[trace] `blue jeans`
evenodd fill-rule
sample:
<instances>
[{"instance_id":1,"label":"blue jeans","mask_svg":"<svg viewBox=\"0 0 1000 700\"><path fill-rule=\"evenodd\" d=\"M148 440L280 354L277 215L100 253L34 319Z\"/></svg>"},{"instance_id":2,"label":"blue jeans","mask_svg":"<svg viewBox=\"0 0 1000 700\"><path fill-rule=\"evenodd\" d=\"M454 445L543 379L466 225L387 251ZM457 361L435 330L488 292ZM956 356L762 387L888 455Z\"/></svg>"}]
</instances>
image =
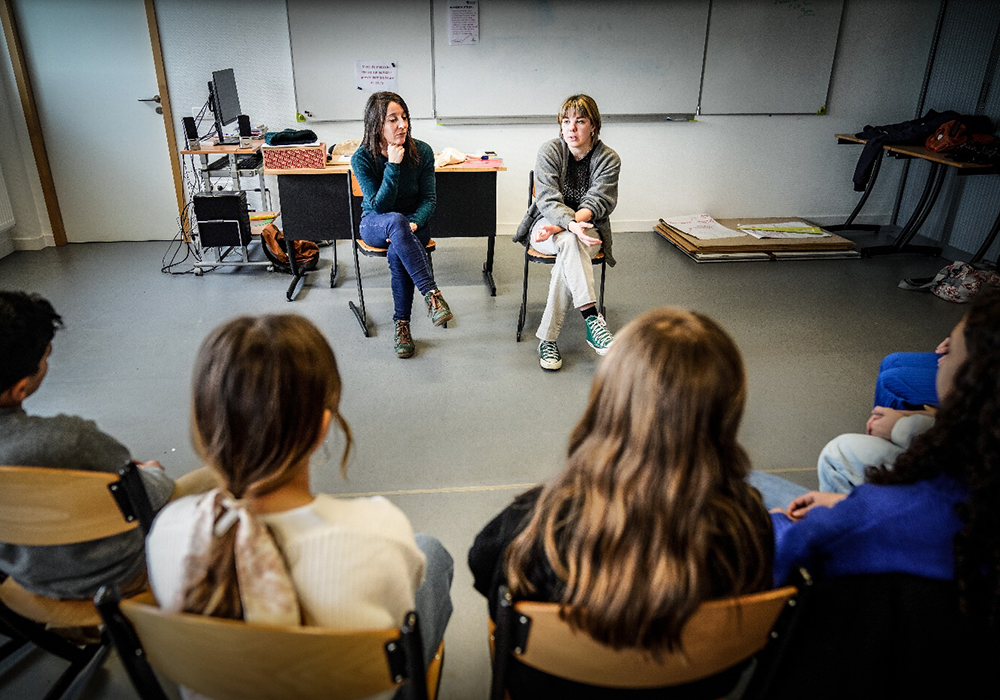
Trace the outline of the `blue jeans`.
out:
<instances>
[{"instance_id":1,"label":"blue jeans","mask_svg":"<svg viewBox=\"0 0 1000 700\"><path fill-rule=\"evenodd\" d=\"M881 362L875 390L874 405L904 410L921 409L925 405L937 406L936 378L938 354L931 352L900 352L887 355Z\"/></svg>"},{"instance_id":2,"label":"blue jeans","mask_svg":"<svg viewBox=\"0 0 1000 700\"><path fill-rule=\"evenodd\" d=\"M769 510L773 508L786 508L792 500L808 492L808 489L795 483L774 474L753 470L747 478L747 482L761 492L765 508Z\"/></svg>"},{"instance_id":3,"label":"blue jeans","mask_svg":"<svg viewBox=\"0 0 1000 700\"><path fill-rule=\"evenodd\" d=\"M425 248L430 239L430 232L426 227L418 228L416 232L411 231L407 217L401 213L391 212L383 214L369 213L362 218L359 229L360 236L367 244L382 248L388 246L387 258L391 276L391 284L394 306L394 320L410 321L414 284L423 296L437 287L433 277L432 269Z\"/></svg>"},{"instance_id":4,"label":"blue jeans","mask_svg":"<svg viewBox=\"0 0 1000 700\"><path fill-rule=\"evenodd\" d=\"M438 540L432 536L418 532L415 537L418 548L423 552L426 558L425 580L415 593L415 609L418 615L426 667L433 658L442 640L453 609L450 597L450 591L454 570L454 563L450 554Z\"/></svg>"}]
</instances>

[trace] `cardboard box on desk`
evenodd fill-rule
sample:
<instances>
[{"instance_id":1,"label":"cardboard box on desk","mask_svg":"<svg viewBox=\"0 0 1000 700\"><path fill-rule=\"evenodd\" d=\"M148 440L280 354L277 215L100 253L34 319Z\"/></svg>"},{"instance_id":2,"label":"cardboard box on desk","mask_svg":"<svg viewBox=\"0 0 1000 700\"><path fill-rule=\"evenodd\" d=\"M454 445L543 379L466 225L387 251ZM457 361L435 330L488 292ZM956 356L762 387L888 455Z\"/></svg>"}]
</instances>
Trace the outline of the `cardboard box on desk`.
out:
<instances>
[{"instance_id":1,"label":"cardboard box on desk","mask_svg":"<svg viewBox=\"0 0 1000 700\"><path fill-rule=\"evenodd\" d=\"M265 146L261 148L264 168L270 170L282 170L312 168L324 168L326 156L325 143L300 146Z\"/></svg>"}]
</instances>

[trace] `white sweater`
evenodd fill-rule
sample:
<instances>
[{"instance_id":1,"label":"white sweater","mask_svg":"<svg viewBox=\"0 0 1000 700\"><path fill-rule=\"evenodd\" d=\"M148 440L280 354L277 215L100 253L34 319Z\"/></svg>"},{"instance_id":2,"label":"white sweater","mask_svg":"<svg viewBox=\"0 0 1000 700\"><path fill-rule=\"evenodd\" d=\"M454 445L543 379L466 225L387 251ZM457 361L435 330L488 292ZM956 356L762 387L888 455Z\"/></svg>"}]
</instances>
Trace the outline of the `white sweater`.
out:
<instances>
[{"instance_id":1,"label":"white sweater","mask_svg":"<svg viewBox=\"0 0 1000 700\"><path fill-rule=\"evenodd\" d=\"M270 529L287 563L307 625L345 629L382 629L400 625L406 612L413 609L415 593L424 577L425 557L417 547L411 525L402 511L382 497L362 498L338 498L328 495L319 495L308 505L282 512L265 515L260 518ZM191 541L195 507L200 496L195 495L173 502L161 511L154 522L146 544L149 580L157 600L172 600L181 584L182 562Z\"/></svg>"}]
</instances>

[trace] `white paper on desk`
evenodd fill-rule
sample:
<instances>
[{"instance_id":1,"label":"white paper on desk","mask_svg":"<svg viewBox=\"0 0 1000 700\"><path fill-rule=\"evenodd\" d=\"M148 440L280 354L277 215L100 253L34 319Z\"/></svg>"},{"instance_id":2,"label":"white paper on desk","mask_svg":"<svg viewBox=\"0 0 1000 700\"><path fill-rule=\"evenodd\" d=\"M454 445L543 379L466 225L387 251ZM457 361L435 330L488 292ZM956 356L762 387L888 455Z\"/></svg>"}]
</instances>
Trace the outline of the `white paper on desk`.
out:
<instances>
[{"instance_id":1,"label":"white paper on desk","mask_svg":"<svg viewBox=\"0 0 1000 700\"><path fill-rule=\"evenodd\" d=\"M663 219L665 223L681 232L701 240L738 237L746 235L742 232L727 228L719 223L707 214L700 214Z\"/></svg>"},{"instance_id":2,"label":"white paper on desk","mask_svg":"<svg viewBox=\"0 0 1000 700\"><path fill-rule=\"evenodd\" d=\"M830 232L812 233L802 233L783 231L753 230L745 227L750 226L754 226L782 228L807 228L815 225L795 220L783 222L764 224L743 223L739 224L746 233L758 239L822 238L831 236Z\"/></svg>"}]
</instances>

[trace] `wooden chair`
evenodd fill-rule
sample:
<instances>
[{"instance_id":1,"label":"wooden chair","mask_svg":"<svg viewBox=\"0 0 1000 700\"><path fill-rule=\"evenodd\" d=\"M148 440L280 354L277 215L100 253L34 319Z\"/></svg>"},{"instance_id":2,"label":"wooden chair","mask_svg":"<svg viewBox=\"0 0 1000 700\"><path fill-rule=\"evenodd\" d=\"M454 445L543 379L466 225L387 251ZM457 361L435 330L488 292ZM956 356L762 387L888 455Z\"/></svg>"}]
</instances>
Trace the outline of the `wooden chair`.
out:
<instances>
[{"instance_id":1,"label":"wooden chair","mask_svg":"<svg viewBox=\"0 0 1000 700\"><path fill-rule=\"evenodd\" d=\"M525 248L523 274L522 297L517 326L516 341L520 342L524 325L526 320L526 313L529 263L551 265L555 263L556 256L542 253L532 247L529 241ZM598 306L600 315L605 315L604 293L605 289L606 259L603 247L592 260L592 264L601 266L600 292ZM534 197L534 171L529 171L528 206L530 208Z\"/></svg>"},{"instance_id":2,"label":"wooden chair","mask_svg":"<svg viewBox=\"0 0 1000 700\"><path fill-rule=\"evenodd\" d=\"M145 533L151 524L153 513L137 468L131 461L116 474L112 473L0 465L0 542L24 546L68 545L115 535L139 528ZM12 661L36 646L69 662L69 666L45 696L46 700L79 695L110 650L110 642L103 634L98 642L73 643L55 629L98 627L101 619L91 600L59 600L36 595L25 590L13 578L0 573L0 631L11 639L0 648L0 661Z\"/></svg>"},{"instance_id":3,"label":"wooden chair","mask_svg":"<svg viewBox=\"0 0 1000 700\"><path fill-rule=\"evenodd\" d=\"M142 700L167 700L152 669L175 683L217 700L245 700L276 698L352 700L405 686L407 697L422 700L435 697L440 668L424 671L418 618L415 612L407 613L399 629L346 631L315 627L262 625L185 613L169 613L159 609L151 596L119 602L112 589L102 588L96 602L130 677ZM427 678L433 678L433 694L428 691Z\"/></svg>"},{"instance_id":4,"label":"wooden chair","mask_svg":"<svg viewBox=\"0 0 1000 700\"><path fill-rule=\"evenodd\" d=\"M786 607L794 605L795 586L704 603L689 620L682 633L682 651L665 654L658 662L642 649L614 650L596 641L583 632L576 632L559 615L559 603L514 602L506 586L501 589L500 606L492 639L495 645L491 700L501 700L505 697L507 668L512 655L520 662L545 673L579 683L621 689L659 688L684 684L712 676L750 658L766 646L779 615Z\"/></svg>"},{"instance_id":5,"label":"wooden chair","mask_svg":"<svg viewBox=\"0 0 1000 700\"><path fill-rule=\"evenodd\" d=\"M387 258L388 249L369 245L357 234L357 229L360 224L360 207L354 204L363 197L363 193L353 171L350 176L352 195L356 202L352 202L351 213L351 226L352 244L358 292L358 305L351 300L348 305L361 326L364 336L370 338L370 332L363 291L362 278L359 259L359 252L366 257L374 257ZM433 270L432 254L436 249L436 243L432 238L425 246L431 268ZM448 324L443 324L445 328Z\"/></svg>"}]
</instances>

